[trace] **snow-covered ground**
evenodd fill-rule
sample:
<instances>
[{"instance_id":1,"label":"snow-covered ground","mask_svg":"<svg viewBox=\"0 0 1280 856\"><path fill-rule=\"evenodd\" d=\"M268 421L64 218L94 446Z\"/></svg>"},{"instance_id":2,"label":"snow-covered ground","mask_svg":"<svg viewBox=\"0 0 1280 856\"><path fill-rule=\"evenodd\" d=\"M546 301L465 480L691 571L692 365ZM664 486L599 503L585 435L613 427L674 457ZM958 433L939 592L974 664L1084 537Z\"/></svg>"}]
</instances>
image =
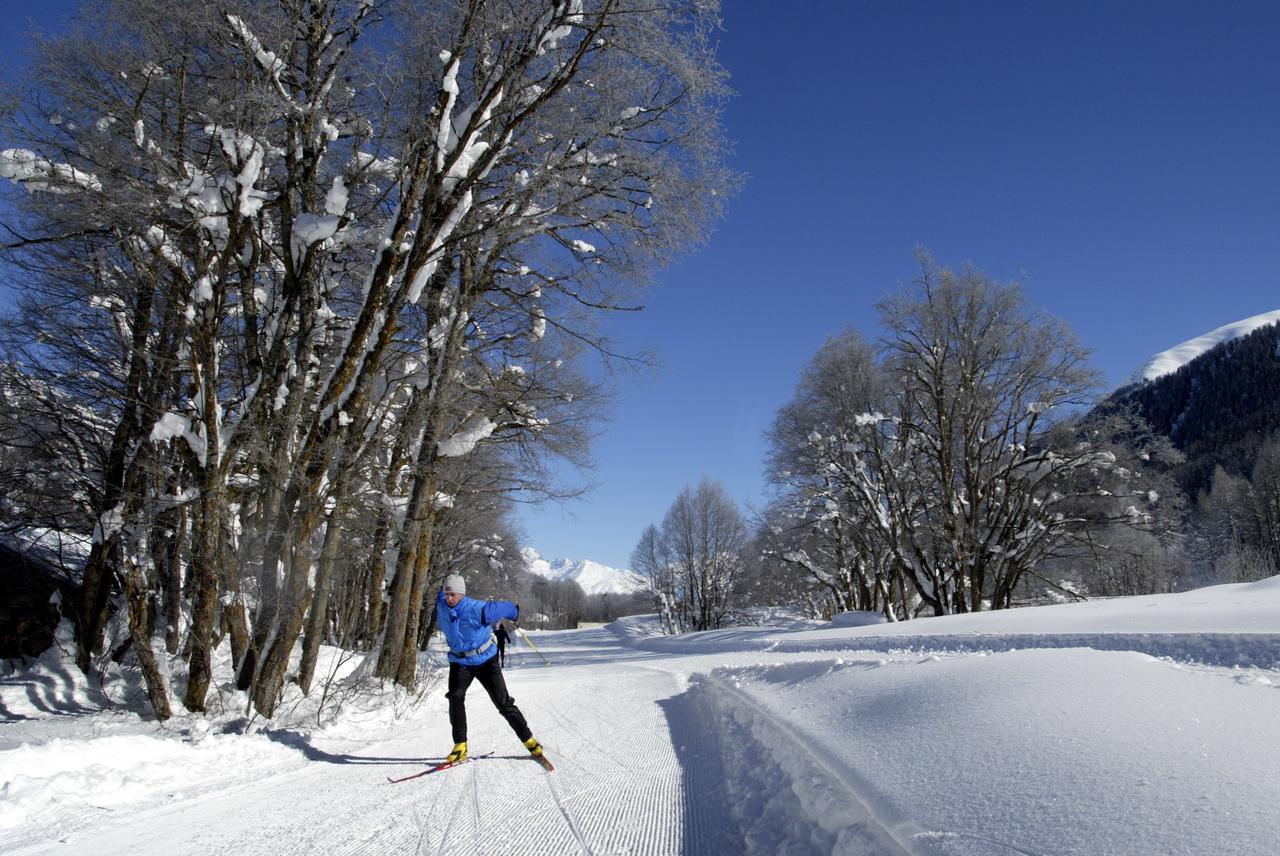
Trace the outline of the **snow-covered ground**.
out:
<instances>
[{"instance_id":1,"label":"snow-covered ground","mask_svg":"<svg viewBox=\"0 0 1280 856\"><path fill-rule=\"evenodd\" d=\"M337 715L306 709L301 701L277 723L247 722L231 708L211 722L183 716L163 726L110 710L55 654L0 681L0 853L179 853L736 854L1273 854L1280 815L1280 587L1280 578L1167 595L863 627L856 615L832 624L794 621L670 638L656 636L653 619L633 617L599 629L533 635L549 666L526 647L515 648L507 675L510 689L559 769L550 775L531 762L480 690L469 696L472 752L496 752L474 763L400 784L386 782L438 760L451 744L441 690L433 680L418 701L377 691L350 698Z\"/></svg>"}]
</instances>

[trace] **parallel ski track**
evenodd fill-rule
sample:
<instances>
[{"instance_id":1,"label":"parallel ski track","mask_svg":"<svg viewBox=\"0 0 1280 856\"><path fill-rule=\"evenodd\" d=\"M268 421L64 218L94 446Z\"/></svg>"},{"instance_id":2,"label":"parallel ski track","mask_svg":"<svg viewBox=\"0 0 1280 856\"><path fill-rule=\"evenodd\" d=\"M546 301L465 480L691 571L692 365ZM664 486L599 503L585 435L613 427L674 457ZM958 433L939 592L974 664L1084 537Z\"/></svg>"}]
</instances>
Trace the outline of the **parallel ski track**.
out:
<instances>
[{"instance_id":1,"label":"parallel ski track","mask_svg":"<svg viewBox=\"0 0 1280 856\"><path fill-rule=\"evenodd\" d=\"M851 772L829 763L822 750L791 725L782 721L748 694L713 673L703 675L703 684L711 690L712 702L729 708L736 707L767 732L767 739L761 747L761 753L769 753L778 758L801 759L811 779L825 779L843 789L848 804L859 808L865 817L864 822L846 831L851 839L843 846L858 846L857 853L869 856L908 856L913 851L908 843L917 831L912 823L888 818L884 809L876 806L875 801L868 796L866 787ZM733 775L733 770L726 770L727 775Z\"/></svg>"},{"instance_id":2,"label":"parallel ski track","mask_svg":"<svg viewBox=\"0 0 1280 856\"><path fill-rule=\"evenodd\" d=\"M679 854L680 778L662 710L652 703L655 695L678 692L678 683L670 673L638 668L633 679L612 683L603 694L586 669L576 670L569 661L556 674L542 673L537 678L564 688L551 705L544 702L530 714L532 724L558 769L553 775L539 772L546 780L542 797L520 787L514 794L504 789L502 793L516 828L505 834L500 829L487 841L491 851L532 856L572 853L595 854L616 853ZM546 829L555 814L562 818L554 837L536 841L520 828ZM617 751L620 744L631 757Z\"/></svg>"}]
</instances>

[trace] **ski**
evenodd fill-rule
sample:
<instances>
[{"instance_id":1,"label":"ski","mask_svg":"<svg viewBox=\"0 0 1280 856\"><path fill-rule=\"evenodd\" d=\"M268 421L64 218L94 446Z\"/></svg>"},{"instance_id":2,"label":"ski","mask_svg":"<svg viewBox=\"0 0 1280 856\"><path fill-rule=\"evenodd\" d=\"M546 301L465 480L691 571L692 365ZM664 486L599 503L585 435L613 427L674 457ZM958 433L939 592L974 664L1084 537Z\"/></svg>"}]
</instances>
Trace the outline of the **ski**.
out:
<instances>
[{"instance_id":1,"label":"ski","mask_svg":"<svg viewBox=\"0 0 1280 856\"><path fill-rule=\"evenodd\" d=\"M531 755L530 757L536 761L548 772L555 772L555 767L544 755Z\"/></svg>"},{"instance_id":2,"label":"ski","mask_svg":"<svg viewBox=\"0 0 1280 856\"><path fill-rule=\"evenodd\" d=\"M463 765L471 761L492 756L495 752L491 751L480 755L470 756L462 761L452 762L443 762L419 772L411 775L399 778L387 777L388 783L399 783L418 778L454 767Z\"/></svg>"}]
</instances>

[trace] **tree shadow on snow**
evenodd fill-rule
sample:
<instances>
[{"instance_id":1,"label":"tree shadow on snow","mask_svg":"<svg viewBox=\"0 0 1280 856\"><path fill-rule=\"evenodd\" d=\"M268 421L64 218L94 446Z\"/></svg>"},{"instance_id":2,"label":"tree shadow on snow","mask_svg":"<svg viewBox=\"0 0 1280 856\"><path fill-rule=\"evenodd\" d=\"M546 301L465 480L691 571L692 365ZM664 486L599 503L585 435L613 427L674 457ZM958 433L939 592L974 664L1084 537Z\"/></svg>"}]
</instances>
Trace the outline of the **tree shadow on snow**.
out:
<instances>
[{"instance_id":1,"label":"tree shadow on snow","mask_svg":"<svg viewBox=\"0 0 1280 856\"><path fill-rule=\"evenodd\" d=\"M89 706L80 702L76 697L74 680L64 668L56 674L30 673L0 681L0 685L21 688L33 710L52 716L72 716L95 713L109 705L101 692L90 693L101 698L101 704ZM6 709L3 718L6 721L30 718Z\"/></svg>"},{"instance_id":2,"label":"tree shadow on snow","mask_svg":"<svg viewBox=\"0 0 1280 856\"><path fill-rule=\"evenodd\" d=\"M657 702L666 716L676 754L681 764L683 818L681 852L687 854L740 854L747 850L738 823L730 809L728 791L725 785L725 769L717 735L706 723L715 722L715 716L700 699L700 693L685 692Z\"/></svg>"},{"instance_id":3,"label":"tree shadow on snow","mask_svg":"<svg viewBox=\"0 0 1280 856\"><path fill-rule=\"evenodd\" d=\"M15 722L21 720L31 720L33 718L9 709L1 697L0 700L0 721L7 722Z\"/></svg>"},{"instance_id":4,"label":"tree shadow on snow","mask_svg":"<svg viewBox=\"0 0 1280 856\"><path fill-rule=\"evenodd\" d=\"M327 752L313 745L305 734L289 729L278 729L261 732L267 738L299 751L310 761L335 764L370 765L393 765L409 763L437 763L444 760L443 756L436 757L420 756L413 757L395 756L365 756L346 754L338 754Z\"/></svg>"}]
</instances>

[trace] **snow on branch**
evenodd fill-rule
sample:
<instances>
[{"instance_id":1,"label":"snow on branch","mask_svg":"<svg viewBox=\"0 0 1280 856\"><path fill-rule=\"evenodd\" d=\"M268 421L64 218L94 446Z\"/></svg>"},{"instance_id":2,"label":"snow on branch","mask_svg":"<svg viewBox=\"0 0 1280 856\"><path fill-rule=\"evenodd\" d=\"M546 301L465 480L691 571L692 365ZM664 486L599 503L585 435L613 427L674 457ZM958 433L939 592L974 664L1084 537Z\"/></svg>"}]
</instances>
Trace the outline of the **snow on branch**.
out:
<instances>
[{"instance_id":1,"label":"snow on branch","mask_svg":"<svg viewBox=\"0 0 1280 856\"><path fill-rule=\"evenodd\" d=\"M582 0L568 0L568 2L557 2L549 12L551 22L560 17L564 24L549 29L542 35L536 53L541 54L549 50L555 50L559 45L560 41L571 36L573 31L573 26L581 24L583 20L582 9Z\"/></svg>"},{"instance_id":2,"label":"snow on branch","mask_svg":"<svg viewBox=\"0 0 1280 856\"><path fill-rule=\"evenodd\" d=\"M205 129L210 133L219 132L222 148L230 163L241 168L234 180L239 190L237 196L237 207L241 216L251 218L256 216L270 196L263 191L255 189L256 184L262 175L266 151L264 146L252 137L232 129L210 127Z\"/></svg>"},{"instance_id":3,"label":"snow on branch","mask_svg":"<svg viewBox=\"0 0 1280 856\"><path fill-rule=\"evenodd\" d=\"M184 440L202 467L206 465L207 447L203 433L203 426L193 424L188 417L172 412L166 412L155 423L149 436L151 443L161 444L179 436Z\"/></svg>"},{"instance_id":4,"label":"snow on branch","mask_svg":"<svg viewBox=\"0 0 1280 856\"><path fill-rule=\"evenodd\" d=\"M236 15L228 14L227 19L232 28L252 54L281 94L292 103L279 76L285 68L286 64L274 52L265 48L260 41L244 21Z\"/></svg>"},{"instance_id":5,"label":"snow on branch","mask_svg":"<svg viewBox=\"0 0 1280 856\"><path fill-rule=\"evenodd\" d=\"M332 185L326 197L324 214L312 213L300 213L294 220L292 234L294 264L299 266L308 249L313 245L322 243L334 237L343 225L348 199L348 192L344 180L340 175L333 179Z\"/></svg>"},{"instance_id":6,"label":"snow on branch","mask_svg":"<svg viewBox=\"0 0 1280 856\"><path fill-rule=\"evenodd\" d=\"M22 184L32 191L40 190L57 193L70 193L78 189L101 193L102 184L94 174L84 172L64 163L55 163L29 150L16 148L0 151L0 176Z\"/></svg>"},{"instance_id":7,"label":"snow on branch","mask_svg":"<svg viewBox=\"0 0 1280 856\"><path fill-rule=\"evenodd\" d=\"M482 417L471 426L438 443L438 453L441 458L462 457L473 451L480 442L489 437L498 426L486 417Z\"/></svg>"},{"instance_id":8,"label":"snow on branch","mask_svg":"<svg viewBox=\"0 0 1280 856\"><path fill-rule=\"evenodd\" d=\"M137 239L140 249L150 252L167 262L174 270L185 272L188 265L187 259L169 237L163 228L153 224L141 239Z\"/></svg>"}]
</instances>

